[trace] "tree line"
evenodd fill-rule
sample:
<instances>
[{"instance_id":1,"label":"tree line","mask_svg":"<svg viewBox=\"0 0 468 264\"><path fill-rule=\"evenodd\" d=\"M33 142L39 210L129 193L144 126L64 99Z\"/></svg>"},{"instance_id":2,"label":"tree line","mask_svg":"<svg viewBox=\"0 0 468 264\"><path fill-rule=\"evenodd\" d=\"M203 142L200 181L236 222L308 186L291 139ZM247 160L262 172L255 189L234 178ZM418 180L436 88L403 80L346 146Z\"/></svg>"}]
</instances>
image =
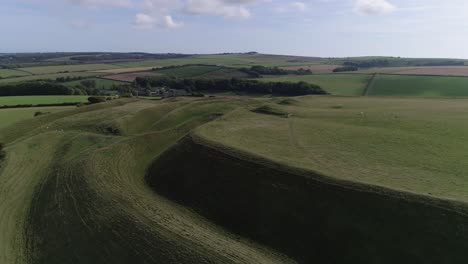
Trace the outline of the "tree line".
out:
<instances>
[{"instance_id":1,"label":"tree line","mask_svg":"<svg viewBox=\"0 0 468 264\"><path fill-rule=\"evenodd\" d=\"M303 69L301 68L297 70L290 70L282 69L278 67L255 66L254 66L253 66L249 68L242 68L238 70L242 72L243 72L254 78L259 78L263 76L261 75L285 75L292 74L301 75L312 74L311 70L309 69Z\"/></svg>"},{"instance_id":2,"label":"tree line","mask_svg":"<svg viewBox=\"0 0 468 264\"><path fill-rule=\"evenodd\" d=\"M79 86L71 87L67 86L57 83L42 81L36 81L32 82L27 82L15 84L0 85L0 96L15 96L38 95L100 95L100 89L90 86L87 87L83 86Z\"/></svg>"},{"instance_id":3,"label":"tree line","mask_svg":"<svg viewBox=\"0 0 468 264\"><path fill-rule=\"evenodd\" d=\"M327 94L320 86L303 82L262 82L255 80L250 80L234 78L228 79L183 79L164 77L137 77L135 81L135 86L140 88L159 87L165 87L171 89L185 90L190 93L199 92L228 92L226 91L260 94L268 94L294 96L314 94Z\"/></svg>"}]
</instances>

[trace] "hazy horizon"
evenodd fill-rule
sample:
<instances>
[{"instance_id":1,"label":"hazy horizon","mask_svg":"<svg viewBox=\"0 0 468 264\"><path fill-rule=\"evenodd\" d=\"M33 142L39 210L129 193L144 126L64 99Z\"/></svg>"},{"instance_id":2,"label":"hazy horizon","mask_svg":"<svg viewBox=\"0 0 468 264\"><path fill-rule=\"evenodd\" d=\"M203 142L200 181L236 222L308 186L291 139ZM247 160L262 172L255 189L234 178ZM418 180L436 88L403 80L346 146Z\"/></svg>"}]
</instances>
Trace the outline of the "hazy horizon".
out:
<instances>
[{"instance_id":1,"label":"hazy horizon","mask_svg":"<svg viewBox=\"0 0 468 264\"><path fill-rule=\"evenodd\" d=\"M31 52L133 52L206 54L256 51L260 53L324 57L380 56L440 58L468 58L468 51L465 47L468 37L461 33L468 23L465 17L468 7L462 0L453 0L449 3L432 0L312 0L294 1L272 0L79 0L5 0L0 3L0 29L7 37L2 40L0 53Z\"/></svg>"}]
</instances>

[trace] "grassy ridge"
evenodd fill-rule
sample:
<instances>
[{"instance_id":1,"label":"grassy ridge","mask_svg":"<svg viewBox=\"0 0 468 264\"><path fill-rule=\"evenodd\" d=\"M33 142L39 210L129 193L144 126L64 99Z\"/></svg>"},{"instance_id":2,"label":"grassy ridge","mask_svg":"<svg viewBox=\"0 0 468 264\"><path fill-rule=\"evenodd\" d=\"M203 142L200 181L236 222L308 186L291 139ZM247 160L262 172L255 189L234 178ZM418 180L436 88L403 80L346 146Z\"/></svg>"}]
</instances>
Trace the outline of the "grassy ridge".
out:
<instances>
[{"instance_id":1,"label":"grassy ridge","mask_svg":"<svg viewBox=\"0 0 468 264\"><path fill-rule=\"evenodd\" d=\"M1 211L9 214L0 214L0 230L4 231L0 245L0 259L4 264L17 263L27 258L36 263L61 263L71 260L75 263L128 263L133 262L146 263L289 263L288 259L277 253L227 232L194 213L154 193L144 182L145 168L162 152L194 128L217 117L214 113L223 113L237 107L239 101L222 99L182 99L158 101L139 101L127 99L79 108L71 111L40 117L32 122L23 122L0 133L7 143L7 158L0 176L0 193L8 197L0 206ZM15 180L14 170L19 167L24 167L20 178ZM33 163L14 153L26 153L34 159ZM45 159L34 158L40 155Z\"/></svg>"}]
</instances>

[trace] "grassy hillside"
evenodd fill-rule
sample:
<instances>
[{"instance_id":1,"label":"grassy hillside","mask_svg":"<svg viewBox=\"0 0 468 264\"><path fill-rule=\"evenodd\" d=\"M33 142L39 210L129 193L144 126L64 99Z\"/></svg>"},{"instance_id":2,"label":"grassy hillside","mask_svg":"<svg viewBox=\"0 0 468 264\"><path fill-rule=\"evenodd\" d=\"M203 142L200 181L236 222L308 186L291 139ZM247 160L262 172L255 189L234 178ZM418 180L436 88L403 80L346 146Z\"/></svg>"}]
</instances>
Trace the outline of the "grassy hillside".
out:
<instances>
[{"instance_id":1,"label":"grassy hillside","mask_svg":"<svg viewBox=\"0 0 468 264\"><path fill-rule=\"evenodd\" d=\"M13 124L21 121L30 119L34 118L34 114L39 111L45 113L54 113L69 110L76 108L75 106L67 106L63 107L38 107L24 108L4 109L0 109L0 129L5 128Z\"/></svg>"},{"instance_id":2,"label":"grassy hillside","mask_svg":"<svg viewBox=\"0 0 468 264\"><path fill-rule=\"evenodd\" d=\"M321 86L323 89L333 95L354 96L359 96L363 95L364 90L371 76L366 74L325 74L321 75L307 75L303 76L299 75L292 75L279 77L265 78L259 80L266 81L291 82L296 82L303 81Z\"/></svg>"},{"instance_id":3,"label":"grassy hillside","mask_svg":"<svg viewBox=\"0 0 468 264\"><path fill-rule=\"evenodd\" d=\"M2 96L0 99L0 106L6 106L23 105L30 104L34 105L43 104L53 104L81 102L87 102L87 98L90 96Z\"/></svg>"},{"instance_id":4,"label":"grassy hillside","mask_svg":"<svg viewBox=\"0 0 468 264\"><path fill-rule=\"evenodd\" d=\"M176 98L157 100L120 99L32 118L0 130L0 142L6 143L6 160L0 162L0 263L6 263L282 263L465 263L468 243L468 179L464 176L468 166L463 147L468 131L466 121L468 100L310 96L306 97L262 99L231 97L197 98Z\"/></svg>"},{"instance_id":5,"label":"grassy hillside","mask_svg":"<svg viewBox=\"0 0 468 264\"><path fill-rule=\"evenodd\" d=\"M437 97L468 96L468 77L454 77L432 76L416 76L390 75L378 74L372 87L369 87L368 95L383 96L409 96L432 97Z\"/></svg>"},{"instance_id":6,"label":"grassy hillside","mask_svg":"<svg viewBox=\"0 0 468 264\"><path fill-rule=\"evenodd\" d=\"M120 100L81 108L36 118L28 122L23 122L0 132L3 142L7 142L7 156L0 173L0 193L2 198L0 220L0 262L5 263L25 263L28 259L34 263L62 263L70 261L79 263L290 263L287 258L266 248L224 230L189 210L154 193L144 182L146 168L162 152L188 133L191 129L235 108L240 103L236 100L216 99L179 99L175 100L153 101Z\"/></svg>"}]
</instances>

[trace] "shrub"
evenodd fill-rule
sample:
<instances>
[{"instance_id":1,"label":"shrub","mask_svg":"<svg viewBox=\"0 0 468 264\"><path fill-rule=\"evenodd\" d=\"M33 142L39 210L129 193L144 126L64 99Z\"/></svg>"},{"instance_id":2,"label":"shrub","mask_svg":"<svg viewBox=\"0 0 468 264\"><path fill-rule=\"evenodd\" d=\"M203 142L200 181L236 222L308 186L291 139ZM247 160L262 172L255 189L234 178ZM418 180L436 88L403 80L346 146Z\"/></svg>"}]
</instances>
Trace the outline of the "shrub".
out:
<instances>
[{"instance_id":1,"label":"shrub","mask_svg":"<svg viewBox=\"0 0 468 264\"><path fill-rule=\"evenodd\" d=\"M104 97L99 97L93 96L88 98L89 103L93 104L105 102L106 100L106 98Z\"/></svg>"},{"instance_id":2,"label":"shrub","mask_svg":"<svg viewBox=\"0 0 468 264\"><path fill-rule=\"evenodd\" d=\"M43 115L50 114L50 112L44 112L38 111L34 113L34 117Z\"/></svg>"},{"instance_id":3,"label":"shrub","mask_svg":"<svg viewBox=\"0 0 468 264\"><path fill-rule=\"evenodd\" d=\"M343 67L339 67L334 69L333 72L342 72L357 71L358 69L358 67L354 66L345 66Z\"/></svg>"},{"instance_id":4,"label":"shrub","mask_svg":"<svg viewBox=\"0 0 468 264\"><path fill-rule=\"evenodd\" d=\"M0 143L0 161L1 161L5 158L6 154L4 150L4 144L2 143Z\"/></svg>"}]
</instances>

